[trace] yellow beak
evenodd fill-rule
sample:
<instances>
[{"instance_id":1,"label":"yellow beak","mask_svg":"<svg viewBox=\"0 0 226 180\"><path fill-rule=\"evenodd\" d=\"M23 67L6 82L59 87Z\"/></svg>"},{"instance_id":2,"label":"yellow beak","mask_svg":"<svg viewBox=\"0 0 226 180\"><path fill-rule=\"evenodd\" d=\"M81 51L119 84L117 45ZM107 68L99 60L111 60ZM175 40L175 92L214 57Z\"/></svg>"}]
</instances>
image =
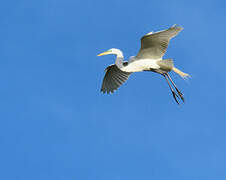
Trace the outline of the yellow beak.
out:
<instances>
[{"instance_id":1,"label":"yellow beak","mask_svg":"<svg viewBox=\"0 0 226 180\"><path fill-rule=\"evenodd\" d=\"M110 51L106 51L106 52L101 53L96 56L101 56L110 54Z\"/></svg>"}]
</instances>

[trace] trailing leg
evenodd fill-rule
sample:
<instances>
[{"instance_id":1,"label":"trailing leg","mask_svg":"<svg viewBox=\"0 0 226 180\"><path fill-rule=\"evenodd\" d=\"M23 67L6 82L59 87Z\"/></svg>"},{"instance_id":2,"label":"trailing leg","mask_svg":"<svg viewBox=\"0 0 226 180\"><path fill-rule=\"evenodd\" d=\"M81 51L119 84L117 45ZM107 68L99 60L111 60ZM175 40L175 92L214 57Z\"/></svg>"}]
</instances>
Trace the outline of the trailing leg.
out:
<instances>
[{"instance_id":1,"label":"trailing leg","mask_svg":"<svg viewBox=\"0 0 226 180\"><path fill-rule=\"evenodd\" d=\"M178 96L175 92L170 84L169 79L168 81L167 76L165 72L164 74L162 74L165 78L169 86L174 98L177 103L178 104L179 104L178 99L177 101Z\"/></svg>"},{"instance_id":2,"label":"trailing leg","mask_svg":"<svg viewBox=\"0 0 226 180\"><path fill-rule=\"evenodd\" d=\"M185 102L183 95L178 89L172 79L167 72L166 75L169 79L178 93L178 94L183 102Z\"/></svg>"}]
</instances>

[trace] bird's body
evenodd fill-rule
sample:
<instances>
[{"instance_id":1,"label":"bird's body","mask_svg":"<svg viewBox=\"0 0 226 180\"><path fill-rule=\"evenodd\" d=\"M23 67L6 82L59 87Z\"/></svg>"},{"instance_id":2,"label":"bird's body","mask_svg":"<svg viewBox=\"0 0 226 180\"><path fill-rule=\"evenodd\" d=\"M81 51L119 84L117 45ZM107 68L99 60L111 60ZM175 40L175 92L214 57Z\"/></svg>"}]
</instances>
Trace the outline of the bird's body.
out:
<instances>
[{"instance_id":1,"label":"bird's body","mask_svg":"<svg viewBox=\"0 0 226 180\"><path fill-rule=\"evenodd\" d=\"M122 71L129 72L137 72L146 71L152 69L158 69L161 67L156 63L160 60L152 59L139 59L139 61L134 58L135 59L132 59L128 61L128 65L121 68Z\"/></svg>"},{"instance_id":2,"label":"bird's body","mask_svg":"<svg viewBox=\"0 0 226 180\"><path fill-rule=\"evenodd\" d=\"M148 71L152 71L163 75L166 79L169 85L175 99L177 103L179 103L177 99L178 96L184 101L183 95L177 88L168 73L172 70L184 78L190 75L184 73L178 69L174 67L173 60L169 59L163 60L162 58L166 51L170 39L178 34L183 28L174 25L170 28L166 30L161 31L154 33L152 32L147 34L141 38L141 46L140 50L137 55L132 57L126 63L124 60L123 54L121 50L113 48L105 52L98 55L99 56L110 54L116 54L116 60L114 65L111 65L106 68L106 73L103 81L101 90L103 93L107 92L107 93L111 92L113 93L119 86L125 82L132 73L137 72ZM177 91L178 95L175 93L170 84L169 79Z\"/></svg>"}]
</instances>

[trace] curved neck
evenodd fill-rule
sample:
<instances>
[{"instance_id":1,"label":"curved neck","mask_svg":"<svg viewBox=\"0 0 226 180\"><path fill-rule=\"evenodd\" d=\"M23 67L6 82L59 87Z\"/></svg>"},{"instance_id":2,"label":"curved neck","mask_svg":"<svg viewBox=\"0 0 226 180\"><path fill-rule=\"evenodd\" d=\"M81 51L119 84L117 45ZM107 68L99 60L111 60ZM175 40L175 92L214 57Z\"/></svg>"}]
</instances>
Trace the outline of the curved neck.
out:
<instances>
[{"instance_id":1,"label":"curved neck","mask_svg":"<svg viewBox=\"0 0 226 180\"><path fill-rule=\"evenodd\" d=\"M123 63L124 59L123 53L120 51L118 51L116 55L117 55L115 63L118 68L120 69L124 67Z\"/></svg>"}]
</instances>

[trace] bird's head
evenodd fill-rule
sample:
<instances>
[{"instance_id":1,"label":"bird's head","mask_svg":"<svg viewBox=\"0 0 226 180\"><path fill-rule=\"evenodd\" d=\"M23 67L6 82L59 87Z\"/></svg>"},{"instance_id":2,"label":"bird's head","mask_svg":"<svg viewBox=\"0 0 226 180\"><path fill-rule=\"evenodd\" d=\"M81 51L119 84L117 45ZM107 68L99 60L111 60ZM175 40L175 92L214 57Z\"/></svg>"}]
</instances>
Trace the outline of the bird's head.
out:
<instances>
[{"instance_id":1,"label":"bird's head","mask_svg":"<svg viewBox=\"0 0 226 180\"><path fill-rule=\"evenodd\" d=\"M119 49L113 48L110 49L104 52L97 55L98 56L100 56L112 54L117 55L121 55L122 53Z\"/></svg>"}]
</instances>

